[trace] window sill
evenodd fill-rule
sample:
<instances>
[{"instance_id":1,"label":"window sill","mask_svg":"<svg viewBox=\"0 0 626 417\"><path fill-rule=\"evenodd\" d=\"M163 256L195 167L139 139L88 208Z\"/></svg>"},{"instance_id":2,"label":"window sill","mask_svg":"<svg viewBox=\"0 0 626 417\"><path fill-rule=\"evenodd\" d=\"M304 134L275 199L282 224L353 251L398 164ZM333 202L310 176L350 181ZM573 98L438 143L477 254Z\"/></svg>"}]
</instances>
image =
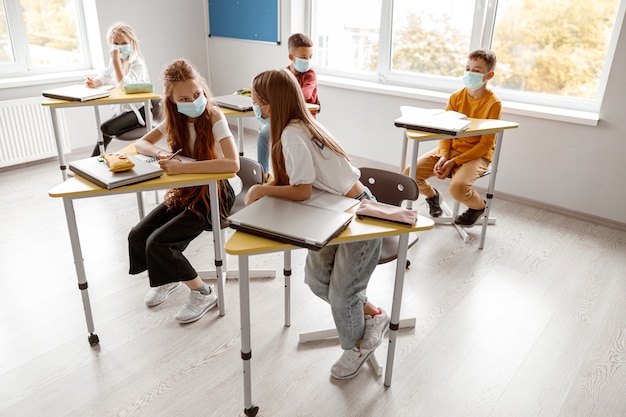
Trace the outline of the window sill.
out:
<instances>
[{"instance_id":1,"label":"window sill","mask_svg":"<svg viewBox=\"0 0 626 417\"><path fill-rule=\"evenodd\" d=\"M445 106L448 100L449 94L441 92L401 86L384 84L370 81L358 80L319 74L317 76L318 84L326 86L393 96L402 97L436 103L437 106ZM599 119L599 113L528 104L503 100L503 112L511 114L591 126L597 126Z\"/></svg>"},{"instance_id":2,"label":"window sill","mask_svg":"<svg viewBox=\"0 0 626 417\"><path fill-rule=\"evenodd\" d=\"M26 87L30 86L50 84L70 82L76 82L83 83L86 75L87 70L79 70L81 71L64 72L53 74L46 74L8 78L4 79L0 78L0 89Z\"/></svg>"}]
</instances>

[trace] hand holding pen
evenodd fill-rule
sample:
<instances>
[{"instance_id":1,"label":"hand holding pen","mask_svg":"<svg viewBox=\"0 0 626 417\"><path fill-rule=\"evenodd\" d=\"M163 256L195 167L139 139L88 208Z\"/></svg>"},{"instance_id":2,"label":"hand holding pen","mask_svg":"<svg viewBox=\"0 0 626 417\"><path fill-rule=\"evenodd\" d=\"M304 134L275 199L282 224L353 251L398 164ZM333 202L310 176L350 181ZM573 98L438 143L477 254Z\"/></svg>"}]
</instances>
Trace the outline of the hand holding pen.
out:
<instances>
[{"instance_id":1,"label":"hand holding pen","mask_svg":"<svg viewBox=\"0 0 626 417\"><path fill-rule=\"evenodd\" d=\"M179 149L168 157L159 160L159 166L169 175L177 174L182 173L182 163L179 159L173 160L183 149Z\"/></svg>"}]
</instances>

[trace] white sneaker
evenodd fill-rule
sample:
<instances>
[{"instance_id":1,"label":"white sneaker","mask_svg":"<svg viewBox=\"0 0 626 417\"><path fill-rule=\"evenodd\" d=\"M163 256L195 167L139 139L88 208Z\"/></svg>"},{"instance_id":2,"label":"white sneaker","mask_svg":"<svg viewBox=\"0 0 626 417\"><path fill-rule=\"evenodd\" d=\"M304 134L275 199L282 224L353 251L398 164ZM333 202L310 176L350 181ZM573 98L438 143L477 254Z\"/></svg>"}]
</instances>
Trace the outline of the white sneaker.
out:
<instances>
[{"instance_id":1,"label":"white sneaker","mask_svg":"<svg viewBox=\"0 0 626 417\"><path fill-rule=\"evenodd\" d=\"M195 290L190 291L189 299L185 305L179 310L175 317L175 320L180 323L191 323L201 318L204 314L217 305L217 295L214 287L211 285L209 286L210 292L207 296Z\"/></svg>"},{"instance_id":2,"label":"white sneaker","mask_svg":"<svg viewBox=\"0 0 626 417\"><path fill-rule=\"evenodd\" d=\"M144 299L145 304L149 307L153 307L158 305L165 301L171 293L178 289L181 285L181 282L176 282L150 288Z\"/></svg>"},{"instance_id":3,"label":"white sneaker","mask_svg":"<svg viewBox=\"0 0 626 417\"><path fill-rule=\"evenodd\" d=\"M377 348L382 343L384 334L389 327L389 318L386 312L382 308L378 308L382 313L375 316L365 315L365 328L363 337L360 343L361 348L365 350L369 350Z\"/></svg>"},{"instance_id":4,"label":"white sneaker","mask_svg":"<svg viewBox=\"0 0 626 417\"><path fill-rule=\"evenodd\" d=\"M340 358L331 368L331 374L334 378L341 379L348 379L354 377L359 371L362 366L376 349L366 350L355 347L349 350L345 350Z\"/></svg>"}]
</instances>

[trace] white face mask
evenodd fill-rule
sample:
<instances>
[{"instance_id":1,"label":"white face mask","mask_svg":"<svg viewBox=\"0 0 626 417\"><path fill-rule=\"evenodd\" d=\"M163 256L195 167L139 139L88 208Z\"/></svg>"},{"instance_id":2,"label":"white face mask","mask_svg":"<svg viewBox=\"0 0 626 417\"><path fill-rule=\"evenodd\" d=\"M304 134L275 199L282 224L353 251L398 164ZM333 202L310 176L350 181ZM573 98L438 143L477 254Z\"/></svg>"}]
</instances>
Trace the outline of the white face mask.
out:
<instances>
[{"instance_id":1,"label":"white face mask","mask_svg":"<svg viewBox=\"0 0 626 417\"><path fill-rule=\"evenodd\" d=\"M464 84L468 89L472 90L476 90L483 86L486 83L483 79L486 74L483 74L469 71L465 71L464 75L462 79Z\"/></svg>"},{"instance_id":2,"label":"white face mask","mask_svg":"<svg viewBox=\"0 0 626 417\"><path fill-rule=\"evenodd\" d=\"M177 102L177 111L189 117L194 118L198 117L206 110L207 99L204 94L200 94L198 98L192 102Z\"/></svg>"}]
</instances>

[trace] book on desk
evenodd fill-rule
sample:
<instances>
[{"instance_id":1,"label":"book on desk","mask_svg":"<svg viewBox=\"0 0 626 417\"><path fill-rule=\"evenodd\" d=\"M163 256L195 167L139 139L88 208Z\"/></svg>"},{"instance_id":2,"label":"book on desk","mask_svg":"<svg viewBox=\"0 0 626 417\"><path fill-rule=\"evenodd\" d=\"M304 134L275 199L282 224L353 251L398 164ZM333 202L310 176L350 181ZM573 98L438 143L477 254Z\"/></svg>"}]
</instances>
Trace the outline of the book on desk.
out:
<instances>
[{"instance_id":1,"label":"book on desk","mask_svg":"<svg viewBox=\"0 0 626 417\"><path fill-rule=\"evenodd\" d=\"M104 189L112 189L160 177L164 173L159 165L137 159L132 156L127 157L135 164L132 169L120 172L111 172L108 165L102 157L97 156L69 162L69 170Z\"/></svg>"},{"instance_id":2,"label":"book on desk","mask_svg":"<svg viewBox=\"0 0 626 417\"><path fill-rule=\"evenodd\" d=\"M84 85L71 85L71 86L55 88L42 91L42 96L49 98L68 101L76 101L81 102L93 100L110 96L110 90L116 86L101 86L97 88L91 88Z\"/></svg>"},{"instance_id":3,"label":"book on desk","mask_svg":"<svg viewBox=\"0 0 626 417\"><path fill-rule=\"evenodd\" d=\"M426 109L409 106L401 106L401 112L402 116L394 121L394 125L402 128L420 131L445 134L453 136L466 130L471 124L466 115L453 111L446 111L442 109Z\"/></svg>"}]
</instances>

